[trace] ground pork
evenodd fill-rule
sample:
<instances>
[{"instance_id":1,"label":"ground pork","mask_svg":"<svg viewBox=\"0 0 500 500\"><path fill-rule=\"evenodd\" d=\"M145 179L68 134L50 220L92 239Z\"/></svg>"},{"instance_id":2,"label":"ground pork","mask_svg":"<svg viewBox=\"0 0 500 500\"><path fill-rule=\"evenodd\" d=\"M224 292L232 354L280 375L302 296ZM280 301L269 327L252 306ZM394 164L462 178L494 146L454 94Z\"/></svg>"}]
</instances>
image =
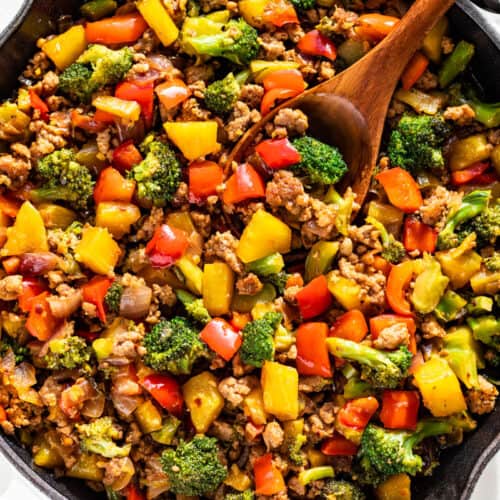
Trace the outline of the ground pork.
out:
<instances>
[{"instance_id":1,"label":"ground pork","mask_svg":"<svg viewBox=\"0 0 500 500\"><path fill-rule=\"evenodd\" d=\"M331 16L321 21L322 32L328 36L340 35L349 38L353 37L355 33L353 28L357 25L358 16L355 12L349 11L341 7L336 7Z\"/></svg>"},{"instance_id":2,"label":"ground pork","mask_svg":"<svg viewBox=\"0 0 500 500\"><path fill-rule=\"evenodd\" d=\"M434 315L431 314L424 317L422 322L420 328L425 339L438 338L442 338L446 335L446 331L439 323Z\"/></svg>"},{"instance_id":3,"label":"ground pork","mask_svg":"<svg viewBox=\"0 0 500 500\"><path fill-rule=\"evenodd\" d=\"M55 93L59 85L59 78L57 74L52 71L48 71L50 72L45 73L41 82L41 90L43 95L47 96L51 95Z\"/></svg>"},{"instance_id":4,"label":"ground pork","mask_svg":"<svg viewBox=\"0 0 500 500\"><path fill-rule=\"evenodd\" d=\"M473 413L480 415L494 411L496 399L498 395L498 391L495 386L479 374L478 378L479 380L479 387L469 390L466 397L469 410Z\"/></svg>"},{"instance_id":5,"label":"ground pork","mask_svg":"<svg viewBox=\"0 0 500 500\"><path fill-rule=\"evenodd\" d=\"M437 186L428 197L425 198L423 204L420 209L420 214L424 223L431 225L435 225L439 223L443 223L448 213L449 209L459 205L461 200L461 194L454 191L449 191L443 186Z\"/></svg>"},{"instance_id":6,"label":"ground pork","mask_svg":"<svg viewBox=\"0 0 500 500\"><path fill-rule=\"evenodd\" d=\"M247 84L242 87L239 99L247 104L251 108L259 108L262 98L264 94L264 89L261 85L251 84Z\"/></svg>"},{"instance_id":7,"label":"ground pork","mask_svg":"<svg viewBox=\"0 0 500 500\"><path fill-rule=\"evenodd\" d=\"M348 228L348 234L351 240L351 245L353 241L360 245L361 244L372 249L381 250L382 246L379 239L380 233L375 227L369 224L361 226L354 226L350 225Z\"/></svg>"},{"instance_id":8,"label":"ground pork","mask_svg":"<svg viewBox=\"0 0 500 500\"><path fill-rule=\"evenodd\" d=\"M280 138L288 136L291 137L302 135L305 133L309 125L307 116L300 110L288 108L281 109L273 120L274 129L270 135L274 138Z\"/></svg>"},{"instance_id":9,"label":"ground pork","mask_svg":"<svg viewBox=\"0 0 500 500\"><path fill-rule=\"evenodd\" d=\"M263 288L263 283L259 280L258 276L253 273L250 273L245 276L238 279L236 283L236 287L239 294L244 295L255 295L260 292Z\"/></svg>"},{"instance_id":10,"label":"ground pork","mask_svg":"<svg viewBox=\"0 0 500 500\"><path fill-rule=\"evenodd\" d=\"M331 402L328 402L321 406L318 413L322 421L326 424L333 424L335 420L335 416L338 410L338 408L335 404Z\"/></svg>"},{"instance_id":11,"label":"ground pork","mask_svg":"<svg viewBox=\"0 0 500 500\"><path fill-rule=\"evenodd\" d=\"M313 414L307 418L305 425L305 432L310 442L314 444L319 442L325 439L333 436L335 430L334 428L334 424L327 424L322 421L319 415Z\"/></svg>"},{"instance_id":12,"label":"ground pork","mask_svg":"<svg viewBox=\"0 0 500 500\"><path fill-rule=\"evenodd\" d=\"M100 155L104 158L111 159L110 154L109 156L111 145L111 135L110 130L108 127L107 129L98 133L96 138L97 146Z\"/></svg>"},{"instance_id":13,"label":"ground pork","mask_svg":"<svg viewBox=\"0 0 500 500\"><path fill-rule=\"evenodd\" d=\"M396 348L401 345L407 345L409 342L409 333L406 323L397 323L387 327L382 330L377 338L373 342L373 346L378 349L385 350L392 350Z\"/></svg>"},{"instance_id":14,"label":"ground pork","mask_svg":"<svg viewBox=\"0 0 500 500\"><path fill-rule=\"evenodd\" d=\"M207 121L210 117L210 111L201 108L199 101L195 98L190 98L185 101L182 105L181 114L179 120L182 121Z\"/></svg>"},{"instance_id":15,"label":"ground pork","mask_svg":"<svg viewBox=\"0 0 500 500\"><path fill-rule=\"evenodd\" d=\"M152 29L147 29L134 45L134 49L136 53L151 54L159 46L160 42L158 38Z\"/></svg>"},{"instance_id":16,"label":"ground pork","mask_svg":"<svg viewBox=\"0 0 500 500\"><path fill-rule=\"evenodd\" d=\"M16 143L11 146L12 154L0 154L0 184L6 185L7 187L14 188L22 186L27 180L31 167L31 154L29 149L21 143ZM0 131L0 139L1 137L1 129Z\"/></svg>"},{"instance_id":17,"label":"ground pork","mask_svg":"<svg viewBox=\"0 0 500 500\"><path fill-rule=\"evenodd\" d=\"M443 116L445 119L454 121L457 125L462 126L468 125L474 120L475 116L475 112L469 104L464 104L459 106L452 106L445 109Z\"/></svg>"},{"instance_id":18,"label":"ground pork","mask_svg":"<svg viewBox=\"0 0 500 500\"><path fill-rule=\"evenodd\" d=\"M167 285L160 286L159 284L154 283L152 286L153 292L153 296L162 304L171 307L176 303L177 299L174 291L171 286Z\"/></svg>"},{"instance_id":19,"label":"ground pork","mask_svg":"<svg viewBox=\"0 0 500 500\"><path fill-rule=\"evenodd\" d=\"M279 447L283 444L284 438L284 432L278 421L274 421L267 424L266 425L262 436L265 444L268 450L271 450Z\"/></svg>"},{"instance_id":20,"label":"ground pork","mask_svg":"<svg viewBox=\"0 0 500 500\"><path fill-rule=\"evenodd\" d=\"M23 291L23 277L20 275L11 275L4 278L0 280L0 300L9 301L16 300Z\"/></svg>"},{"instance_id":21,"label":"ground pork","mask_svg":"<svg viewBox=\"0 0 500 500\"><path fill-rule=\"evenodd\" d=\"M193 84L198 81L203 80L201 81L207 82L213 79L214 75L214 67L210 64L205 64L203 65L193 65L186 68L185 73L186 83L189 85Z\"/></svg>"},{"instance_id":22,"label":"ground pork","mask_svg":"<svg viewBox=\"0 0 500 500\"><path fill-rule=\"evenodd\" d=\"M229 230L225 232L217 232L206 242L204 250L205 259L209 261L220 259L224 260L231 268L234 271L240 275L243 271L245 267L237 255L236 251L239 242L237 238L233 236Z\"/></svg>"},{"instance_id":23,"label":"ground pork","mask_svg":"<svg viewBox=\"0 0 500 500\"><path fill-rule=\"evenodd\" d=\"M232 442L235 438L235 431L232 425L223 421L217 420L212 423L209 431L210 435L215 437L220 440L224 442Z\"/></svg>"},{"instance_id":24,"label":"ground pork","mask_svg":"<svg viewBox=\"0 0 500 500\"><path fill-rule=\"evenodd\" d=\"M234 108L229 118L229 120L226 126L226 131L229 141L236 142L246 131L249 127L261 119L261 115L259 111L255 109L252 109L244 102L240 100L235 103Z\"/></svg>"},{"instance_id":25,"label":"ground pork","mask_svg":"<svg viewBox=\"0 0 500 500\"><path fill-rule=\"evenodd\" d=\"M442 40L441 45L442 50L445 55L450 54L454 49L454 43L450 37L446 36L444 36Z\"/></svg>"},{"instance_id":26,"label":"ground pork","mask_svg":"<svg viewBox=\"0 0 500 500\"><path fill-rule=\"evenodd\" d=\"M103 485L110 486L121 478L126 466L128 472L130 466L134 469L133 463L129 457L121 457L117 458L113 458L107 462L104 471Z\"/></svg>"},{"instance_id":27,"label":"ground pork","mask_svg":"<svg viewBox=\"0 0 500 500\"><path fill-rule=\"evenodd\" d=\"M420 78L416 81L415 87L425 92L438 88L439 82L437 76L433 73L428 70L426 70Z\"/></svg>"},{"instance_id":28,"label":"ground pork","mask_svg":"<svg viewBox=\"0 0 500 500\"><path fill-rule=\"evenodd\" d=\"M238 379L234 377L229 377L224 379L219 383L218 388L223 397L235 407L240 405L256 384L254 377L243 377Z\"/></svg>"},{"instance_id":29,"label":"ground pork","mask_svg":"<svg viewBox=\"0 0 500 500\"><path fill-rule=\"evenodd\" d=\"M205 213L196 211L191 211L190 215L196 230L202 237L207 238L209 237L212 231L210 214Z\"/></svg>"},{"instance_id":30,"label":"ground pork","mask_svg":"<svg viewBox=\"0 0 500 500\"><path fill-rule=\"evenodd\" d=\"M277 39L274 34L265 32L260 37L260 53L259 58L267 60L273 61L277 59L284 54L286 49L284 44L282 40Z\"/></svg>"},{"instance_id":31,"label":"ground pork","mask_svg":"<svg viewBox=\"0 0 500 500\"><path fill-rule=\"evenodd\" d=\"M42 157L66 146L67 140L71 135L71 131L72 127L69 112L64 112L58 111L51 114L49 124L43 120L35 120L30 123L30 131L36 134L36 137L30 148L31 154L33 158L38 159Z\"/></svg>"},{"instance_id":32,"label":"ground pork","mask_svg":"<svg viewBox=\"0 0 500 500\"><path fill-rule=\"evenodd\" d=\"M125 359L131 361L135 359L137 355L137 351L141 344L143 339L144 333L140 328L136 327L137 328L117 329L113 338L113 345L112 352L110 357L119 360Z\"/></svg>"},{"instance_id":33,"label":"ground pork","mask_svg":"<svg viewBox=\"0 0 500 500\"><path fill-rule=\"evenodd\" d=\"M303 376L299 378L299 391L308 393L313 392L320 392L325 389L329 382L325 378L318 376Z\"/></svg>"},{"instance_id":34,"label":"ground pork","mask_svg":"<svg viewBox=\"0 0 500 500\"><path fill-rule=\"evenodd\" d=\"M143 224L138 230L135 237L138 241L144 240L149 241L152 237L156 229L164 222L165 218L164 212L162 208L158 207L152 207L150 213L144 220Z\"/></svg>"}]
</instances>

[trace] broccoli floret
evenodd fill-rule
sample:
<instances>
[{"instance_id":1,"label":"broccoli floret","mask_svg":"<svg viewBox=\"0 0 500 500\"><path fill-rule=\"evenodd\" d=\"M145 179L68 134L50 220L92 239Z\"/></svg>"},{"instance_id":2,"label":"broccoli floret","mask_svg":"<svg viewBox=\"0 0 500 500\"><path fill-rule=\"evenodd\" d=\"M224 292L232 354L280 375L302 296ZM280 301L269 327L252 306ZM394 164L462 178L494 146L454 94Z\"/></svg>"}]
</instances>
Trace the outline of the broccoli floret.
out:
<instances>
[{"instance_id":1,"label":"broccoli floret","mask_svg":"<svg viewBox=\"0 0 500 500\"><path fill-rule=\"evenodd\" d=\"M87 207L89 199L93 192L94 182L88 169L77 162L74 152L69 149L61 149L50 154L41 159L38 163L38 173L43 182L42 186L29 192L34 201L65 201L74 208L79 210L83 210Z\"/></svg>"},{"instance_id":2,"label":"broccoli floret","mask_svg":"<svg viewBox=\"0 0 500 500\"><path fill-rule=\"evenodd\" d=\"M253 491L248 489L242 492L235 493L231 493L227 494L224 496L224 500L254 500L255 496L255 495Z\"/></svg>"},{"instance_id":3,"label":"broccoli floret","mask_svg":"<svg viewBox=\"0 0 500 500\"><path fill-rule=\"evenodd\" d=\"M316 0L290 0L290 1L294 7L300 10L308 10L314 8L316 4Z\"/></svg>"},{"instance_id":4,"label":"broccoli floret","mask_svg":"<svg viewBox=\"0 0 500 500\"><path fill-rule=\"evenodd\" d=\"M275 312L270 312L265 314L262 318L250 322L246 324L242 332L243 339L240 351L240 356L243 363L257 367L262 367L264 361L273 359L275 349L273 339L274 332L282 320L282 314Z\"/></svg>"},{"instance_id":5,"label":"broccoli floret","mask_svg":"<svg viewBox=\"0 0 500 500\"><path fill-rule=\"evenodd\" d=\"M177 290L176 295L180 302L184 305L187 315L193 320L202 324L206 324L212 319L201 298L196 298L195 296L184 290Z\"/></svg>"},{"instance_id":6,"label":"broccoli floret","mask_svg":"<svg viewBox=\"0 0 500 500\"><path fill-rule=\"evenodd\" d=\"M493 255L484 259L484 264L488 271L493 272L495 272L500 271L500 253L496 251Z\"/></svg>"},{"instance_id":7,"label":"broccoli floret","mask_svg":"<svg viewBox=\"0 0 500 500\"><path fill-rule=\"evenodd\" d=\"M129 455L131 448L130 444L119 447L114 441L122 438L122 432L114 425L112 417L103 417L95 420L88 424L76 424L76 428L78 432L82 451L94 453L101 455L107 458L124 457Z\"/></svg>"},{"instance_id":8,"label":"broccoli floret","mask_svg":"<svg viewBox=\"0 0 500 500\"><path fill-rule=\"evenodd\" d=\"M304 465L305 459L304 454L302 448L307 441L307 437L303 434L299 433L287 439L285 444L288 457L291 462L295 465L300 466Z\"/></svg>"},{"instance_id":9,"label":"broccoli floret","mask_svg":"<svg viewBox=\"0 0 500 500\"><path fill-rule=\"evenodd\" d=\"M335 337L327 339L327 344L330 351L334 356L361 364L361 379L365 380L371 384L374 388L396 388L407 375L407 371L411 363L412 355L406 346L400 346L398 350L387 352L375 349L368 346L344 339Z\"/></svg>"},{"instance_id":10,"label":"broccoli floret","mask_svg":"<svg viewBox=\"0 0 500 500\"><path fill-rule=\"evenodd\" d=\"M169 479L171 491L178 495L199 496L214 492L227 476L227 469L220 461L218 455L219 451L216 438L197 435L190 442L180 441L176 449L166 449L161 456L162 467Z\"/></svg>"},{"instance_id":11,"label":"broccoli floret","mask_svg":"<svg viewBox=\"0 0 500 500\"><path fill-rule=\"evenodd\" d=\"M325 203L334 205L337 211L335 221L335 225L339 233L345 236L348 236L348 229L351 220L355 198L356 197L351 188L347 189L343 197L337 192L333 186L330 186L324 198Z\"/></svg>"},{"instance_id":12,"label":"broccoli floret","mask_svg":"<svg viewBox=\"0 0 500 500\"><path fill-rule=\"evenodd\" d=\"M365 500L366 496L360 488L351 482L344 480L331 479L327 481L321 491L321 500Z\"/></svg>"},{"instance_id":13,"label":"broccoli floret","mask_svg":"<svg viewBox=\"0 0 500 500\"><path fill-rule=\"evenodd\" d=\"M224 79L216 81L209 85L206 90L204 96L206 107L215 113L223 115L230 112L240 95L241 89L239 84L232 73L229 73Z\"/></svg>"},{"instance_id":14,"label":"broccoli floret","mask_svg":"<svg viewBox=\"0 0 500 500\"><path fill-rule=\"evenodd\" d=\"M476 235L478 247L481 247L489 245L495 245L497 240L500 236L500 202L492 207L488 207L484 212L475 217L467 223L464 231L465 235L469 234L473 231Z\"/></svg>"},{"instance_id":15,"label":"broccoli floret","mask_svg":"<svg viewBox=\"0 0 500 500\"><path fill-rule=\"evenodd\" d=\"M129 71L133 64L133 53L130 48L126 47L118 50L112 50L103 45L94 44L89 47L79 58L60 75L59 84L59 89L66 94L73 100L85 103L89 101L93 93L107 85L112 85L118 83L125 75Z\"/></svg>"},{"instance_id":16,"label":"broccoli floret","mask_svg":"<svg viewBox=\"0 0 500 500\"><path fill-rule=\"evenodd\" d=\"M442 170L444 166L444 159L441 148L447 136L449 129L446 123L441 117L422 115L415 116L409 115L404 115L399 122L396 128L392 131L388 146L388 152L391 164L413 172L420 169Z\"/></svg>"},{"instance_id":17,"label":"broccoli floret","mask_svg":"<svg viewBox=\"0 0 500 500\"><path fill-rule=\"evenodd\" d=\"M475 426L474 422L467 418L453 416L445 419L430 418L422 420L418 425L415 432L388 430L369 423L362 435L360 453L376 471L383 475L391 475L405 473L413 475L422 470L423 464L422 458L413 451L417 444L429 437L454 433L458 430L469 430Z\"/></svg>"},{"instance_id":18,"label":"broccoli floret","mask_svg":"<svg viewBox=\"0 0 500 500\"><path fill-rule=\"evenodd\" d=\"M301 174L307 176L311 182L326 185L334 184L341 180L348 168L338 148L329 145L309 136L304 136L293 140L293 145L301 155L301 161L292 168Z\"/></svg>"},{"instance_id":19,"label":"broccoli floret","mask_svg":"<svg viewBox=\"0 0 500 500\"><path fill-rule=\"evenodd\" d=\"M286 285L288 280L291 275L285 271L281 271L281 272L264 277L264 281L276 287L280 295L283 295Z\"/></svg>"},{"instance_id":20,"label":"broccoli floret","mask_svg":"<svg viewBox=\"0 0 500 500\"><path fill-rule=\"evenodd\" d=\"M463 198L460 207L454 212L449 215L446 224L439 234L438 241L438 249L443 250L453 248L459 245L464 238L465 235L457 233L457 230L461 224L470 220L484 212L487 208L491 192L488 190L477 190L471 192Z\"/></svg>"},{"instance_id":21,"label":"broccoli floret","mask_svg":"<svg viewBox=\"0 0 500 500\"><path fill-rule=\"evenodd\" d=\"M88 364L91 356L91 350L83 338L76 336L72 336L62 339L55 339L49 342L49 352L44 358L48 368L54 370L85 368L90 369Z\"/></svg>"},{"instance_id":22,"label":"broccoli floret","mask_svg":"<svg viewBox=\"0 0 500 500\"><path fill-rule=\"evenodd\" d=\"M181 167L179 162L173 151L164 143L154 140L148 144L145 148L146 157L142 162L132 168L129 173L129 177L137 182L137 195L142 206L147 207L155 206L160 207L165 206L166 203L172 200L181 182Z\"/></svg>"},{"instance_id":23,"label":"broccoli floret","mask_svg":"<svg viewBox=\"0 0 500 500\"><path fill-rule=\"evenodd\" d=\"M185 52L199 56L203 56L222 57L240 65L248 65L256 56L259 50L258 31L241 18L237 19L232 19L226 23L218 22L201 17L202 18L188 18L184 23L181 34L182 45ZM206 29L200 29L198 33L193 27L197 20L200 20L199 25L203 25Z\"/></svg>"},{"instance_id":24,"label":"broccoli floret","mask_svg":"<svg viewBox=\"0 0 500 500\"><path fill-rule=\"evenodd\" d=\"M399 263L406 255L406 251L403 244L395 239L393 235L389 233L383 224L373 217L367 217L366 222L372 225L379 231L383 248L381 255L387 261L394 264Z\"/></svg>"},{"instance_id":25,"label":"broccoli floret","mask_svg":"<svg viewBox=\"0 0 500 500\"><path fill-rule=\"evenodd\" d=\"M190 374L193 366L196 361L201 358L208 357L208 353L203 342L199 338L199 333L186 318L179 317L175 317L171 319L160 321L150 332L145 335L143 344L147 352L144 358L144 363L157 371L167 371L176 375L185 374Z\"/></svg>"},{"instance_id":26,"label":"broccoli floret","mask_svg":"<svg viewBox=\"0 0 500 500\"><path fill-rule=\"evenodd\" d=\"M104 298L104 301L109 311L113 313L118 314L120 310L120 303L124 288L118 281L114 281L108 289Z\"/></svg>"},{"instance_id":27,"label":"broccoli floret","mask_svg":"<svg viewBox=\"0 0 500 500\"><path fill-rule=\"evenodd\" d=\"M29 347L19 345L16 340L9 336L4 334L0 341L0 358L5 356L5 355L10 349L14 353L16 365L22 362L29 356L30 352Z\"/></svg>"}]
</instances>

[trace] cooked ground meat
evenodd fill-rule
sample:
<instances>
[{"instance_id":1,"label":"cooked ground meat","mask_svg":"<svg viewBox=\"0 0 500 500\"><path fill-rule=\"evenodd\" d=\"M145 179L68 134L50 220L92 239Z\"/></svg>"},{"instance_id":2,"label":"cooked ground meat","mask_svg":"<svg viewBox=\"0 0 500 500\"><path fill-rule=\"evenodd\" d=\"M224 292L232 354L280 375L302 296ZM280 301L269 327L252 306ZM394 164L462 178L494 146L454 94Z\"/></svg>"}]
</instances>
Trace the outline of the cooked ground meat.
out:
<instances>
[{"instance_id":1,"label":"cooked ground meat","mask_svg":"<svg viewBox=\"0 0 500 500\"><path fill-rule=\"evenodd\" d=\"M424 317L424 318L420 326L424 337L429 339L437 337L437 338L441 338L446 335L446 331L440 324L437 320L434 315L428 315Z\"/></svg>"},{"instance_id":2,"label":"cooked ground meat","mask_svg":"<svg viewBox=\"0 0 500 500\"><path fill-rule=\"evenodd\" d=\"M281 426L276 420L267 424L266 425L262 436L268 450L276 449L282 445L284 440L284 432Z\"/></svg>"},{"instance_id":3,"label":"cooked ground meat","mask_svg":"<svg viewBox=\"0 0 500 500\"><path fill-rule=\"evenodd\" d=\"M470 389L467 394L467 404L469 409L472 413L480 415L494 411L496 399L498 395L498 391L495 386L486 380L483 376L479 375L479 387L477 388Z\"/></svg>"},{"instance_id":4,"label":"cooked ground meat","mask_svg":"<svg viewBox=\"0 0 500 500\"><path fill-rule=\"evenodd\" d=\"M226 126L226 131L229 141L236 142L246 131L250 126L259 121L261 117L260 112L255 109L252 110L244 101L237 101L230 116L229 121Z\"/></svg>"},{"instance_id":5,"label":"cooked ground meat","mask_svg":"<svg viewBox=\"0 0 500 500\"><path fill-rule=\"evenodd\" d=\"M245 276L237 280L236 284L236 288L239 294L244 295L255 295L261 291L263 287L263 284L255 274L250 273Z\"/></svg>"},{"instance_id":6,"label":"cooked ground meat","mask_svg":"<svg viewBox=\"0 0 500 500\"><path fill-rule=\"evenodd\" d=\"M210 261L218 258L226 262L236 273L241 274L244 268L243 264L235 253L238 245L238 240L228 231L223 233L217 232L206 242L204 251L205 259Z\"/></svg>"},{"instance_id":7,"label":"cooked ground meat","mask_svg":"<svg viewBox=\"0 0 500 500\"><path fill-rule=\"evenodd\" d=\"M286 137L287 135L291 137L304 134L308 127L308 118L301 110L288 108L281 109L274 119L275 131L272 133L272 137Z\"/></svg>"},{"instance_id":8,"label":"cooked ground meat","mask_svg":"<svg viewBox=\"0 0 500 500\"><path fill-rule=\"evenodd\" d=\"M0 184L10 187L15 188L25 183L31 169L31 152L23 145L19 144L15 144L11 147L13 154L0 154Z\"/></svg>"},{"instance_id":9,"label":"cooked ground meat","mask_svg":"<svg viewBox=\"0 0 500 500\"><path fill-rule=\"evenodd\" d=\"M263 59L273 61L277 59L284 54L286 48L282 40L276 39L273 34L268 33L264 33L260 38L260 48L261 50L260 55Z\"/></svg>"},{"instance_id":10,"label":"cooked ground meat","mask_svg":"<svg viewBox=\"0 0 500 500\"><path fill-rule=\"evenodd\" d=\"M234 377L229 377L224 379L219 383L218 388L223 397L235 407L239 406L243 401L243 400L250 392L256 383L253 377L244 377L238 379Z\"/></svg>"},{"instance_id":11,"label":"cooked ground meat","mask_svg":"<svg viewBox=\"0 0 500 500\"><path fill-rule=\"evenodd\" d=\"M461 195L457 192L448 191L444 186L439 186L434 189L429 197L424 198L424 203L419 211L423 222L430 225L435 225L439 223L443 223L446 216L451 208L459 206L461 199Z\"/></svg>"},{"instance_id":12,"label":"cooked ground meat","mask_svg":"<svg viewBox=\"0 0 500 500\"><path fill-rule=\"evenodd\" d=\"M401 345L407 345L409 342L409 333L406 324L402 323L397 323L395 324L383 329L379 334L379 336L373 342L373 346L378 349L385 350L391 350L395 349Z\"/></svg>"},{"instance_id":13,"label":"cooked ground meat","mask_svg":"<svg viewBox=\"0 0 500 500\"><path fill-rule=\"evenodd\" d=\"M455 121L457 125L462 126L468 125L472 122L475 117L475 113L473 109L467 104L462 104L464 105L450 107L446 108L443 114L444 119Z\"/></svg>"},{"instance_id":14,"label":"cooked ground meat","mask_svg":"<svg viewBox=\"0 0 500 500\"><path fill-rule=\"evenodd\" d=\"M247 104L251 108L259 108L262 98L264 94L264 90L261 85L251 84L247 84L242 86L240 95L239 99Z\"/></svg>"},{"instance_id":15,"label":"cooked ground meat","mask_svg":"<svg viewBox=\"0 0 500 500\"><path fill-rule=\"evenodd\" d=\"M427 92L435 89L439 87L439 83L438 78L435 74L428 70L426 70L416 83L415 87L422 91Z\"/></svg>"},{"instance_id":16,"label":"cooked ground meat","mask_svg":"<svg viewBox=\"0 0 500 500\"><path fill-rule=\"evenodd\" d=\"M22 286L23 278L21 275L11 275L13 276L8 276L0 280L0 300L9 301L16 300L23 291L23 284Z\"/></svg>"}]
</instances>

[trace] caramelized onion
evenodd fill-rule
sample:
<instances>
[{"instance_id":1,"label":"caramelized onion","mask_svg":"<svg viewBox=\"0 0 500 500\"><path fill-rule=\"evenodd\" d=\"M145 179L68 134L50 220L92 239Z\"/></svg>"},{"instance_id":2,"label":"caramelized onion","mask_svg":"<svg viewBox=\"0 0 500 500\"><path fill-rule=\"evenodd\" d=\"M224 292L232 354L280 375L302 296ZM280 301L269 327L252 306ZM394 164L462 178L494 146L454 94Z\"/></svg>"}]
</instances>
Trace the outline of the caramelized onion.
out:
<instances>
[{"instance_id":1,"label":"caramelized onion","mask_svg":"<svg viewBox=\"0 0 500 500\"><path fill-rule=\"evenodd\" d=\"M57 267L59 260L58 256L50 252L40 252L38 253L26 253L20 256L19 272L23 275L28 275L35 276L42 275L53 270Z\"/></svg>"},{"instance_id":2,"label":"caramelized onion","mask_svg":"<svg viewBox=\"0 0 500 500\"><path fill-rule=\"evenodd\" d=\"M134 286L125 288L122 295L120 303L120 315L125 318L134 320L143 318L148 314L152 299L152 289L143 285Z\"/></svg>"}]
</instances>

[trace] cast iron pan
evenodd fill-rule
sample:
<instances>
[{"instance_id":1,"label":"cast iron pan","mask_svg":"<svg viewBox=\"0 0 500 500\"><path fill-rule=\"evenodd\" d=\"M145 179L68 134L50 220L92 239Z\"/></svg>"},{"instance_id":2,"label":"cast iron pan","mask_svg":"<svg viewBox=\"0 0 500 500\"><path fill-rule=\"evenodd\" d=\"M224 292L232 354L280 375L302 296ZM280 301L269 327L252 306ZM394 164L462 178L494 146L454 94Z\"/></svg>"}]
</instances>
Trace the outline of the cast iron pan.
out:
<instances>
[{"instance_id":1,"label":"cast iron pan","mask_svg":"<svg viewBox=\"0 0 500 500\"><path fill-rule=\"evenodd\" d=\"M495 412L480 420L478 430L466 437L462 446L444 451L441 457L441 464L433 476L414 480L413 499L418 500L468 500L486 464L500 448L500 420L497 407ZM17 87L17 79L35 50L35 43L38 38L57 30L57 21L61 16L75 14L81 1L77 0L26 0L19 15L0 37L0 97L8 97ZM474 3L469 0L457 0L457 5L449 14L456 35L475 43L477 50L472 66L473 75L481 85L486 96L495 101L500 101L500 0L478 0ZM0 449L18 470L52 500L94 500L104 497L85 487L83 481L64 478L57 480L50 473L33 465L31 455L16 440L1 434L0 439Z\"/></svg>"}]
</instances>

